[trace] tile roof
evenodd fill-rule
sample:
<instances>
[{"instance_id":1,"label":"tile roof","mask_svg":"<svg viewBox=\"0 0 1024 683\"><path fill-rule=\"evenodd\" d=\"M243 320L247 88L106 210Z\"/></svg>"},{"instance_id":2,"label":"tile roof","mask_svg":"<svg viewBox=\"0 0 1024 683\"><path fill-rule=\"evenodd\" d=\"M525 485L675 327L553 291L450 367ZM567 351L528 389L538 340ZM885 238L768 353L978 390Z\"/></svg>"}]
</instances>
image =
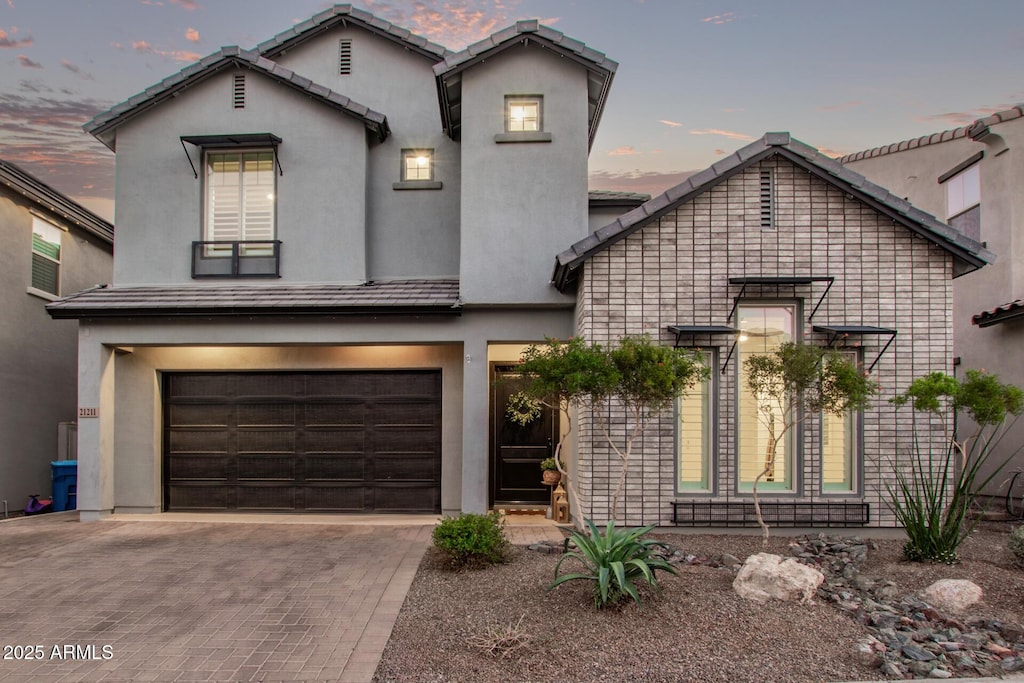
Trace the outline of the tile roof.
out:
<instances>
[{"instance_id":1,"label":"tile roof","mask_svg":"<svg viewBox=\"0 0 1024 683\"><path fill-rule=\"evenodd\" d=\"M35 177L9 161L0 160L0 183L37 204L46 211L97 236L109 244L113 244L114 228L112 224Z\"/></svg>"},{"instance_id":2,"label":"tile roof","mask_svg":"<svg viewBox=\"0 0 1024 683\"><path fill-rule=\"evenodd\" d=\"M986 327L1002 323L1006 321L1024 316L1024 301L1018 299L1002 305L990 311L986 311L972 316L972 323L980 327Z\"/></svg>"},{"instance_id":3,"label":"tile roof","mask_svg":"<svg viewBox=\"0 0 1024 683\"><path fill-rule=\"evenodd\" d=\"M111 149L115 149L115 130L119 125L188 87L232 66L240 66L252 69L302 92L325 104L361 121L381 141L385 140L390 132L386 116L310 80L301 76L252 50L244 50L234 46L222 48L93 118L83 126L84 130L93 135Z\"/></svg>"},{"instance_id":4,"label":"tile roof","mask_svg":"<svg viewBox=\"0 0 1024 683\"><path fill-rule=\"evenodd\" d=\"M584 261L727 179L747 167L775 155L781 156L884 213L920 235L952 253L960 267L957 274L976 269L993 260L994 256L980 244L862 176L812 147L791 137L788 132L769 133L656 197L620 217L614 222L601 228L556 256L553 281L560 291L564 291L574 283Z\"/></svg>"},{"instance_id":5,"label":"tile roof","mask_svg":"<svg viewBox=\"0 0 1024 683\"><path fill-rule=\"evenodd\" d=\"M416 314L437 313L458 315L461 310L458 280L403 280L357 285L299 285L162 286L110 287L103 285L63 298L46 306L52 318L71 318L209 315L229 316L398 314Z\"/></svg>"},{"instance_id":6,"label":"tile roof","mask_svg":"<svg viewBox=\"0 0 1024 683\"><path fill-rule=\"evenodd\" d=\"M551 50L564 57L571 58L589 70L588 89L588 100L589 142L592 146L612 80L619 64L604 54L589 47L582 42L571 38L532 19L519 21L456 53L450 55L433 67L437 80L445 131L455 140L459 140L461 124L461 72L476 65L514 45L534 43Z\"/></svg>"},{"instance_id":7,"label":"tile roof","mask_svg":"<svg viewBox=\"0 0 1024 683\"><path fill-rule=\"evenodd\" d=\"M394 42L405 48L427 57L435 62L455 53L450 50L359 8L355 8L350 4L338 4L276 35L272 38L259 44L256 49L264 56L273 58L289 49L293 48L335 26L351 24L365 29Z\"/></svg>"},{"instance_id":8,"label":"tile roof","mask_svg":"<svg viewBox=\"0 0 1024 683\"><path fill-rule=\"evenodd\" d=\"M989 116L977 119L969 125L924 136L845 155L837 159L841 163L848 163L889 154L895 153L965 137L979 139L988 131L989 127L1024 116L1024 103L1007 110L997 112Z\"/></svg>"}]
</instances>

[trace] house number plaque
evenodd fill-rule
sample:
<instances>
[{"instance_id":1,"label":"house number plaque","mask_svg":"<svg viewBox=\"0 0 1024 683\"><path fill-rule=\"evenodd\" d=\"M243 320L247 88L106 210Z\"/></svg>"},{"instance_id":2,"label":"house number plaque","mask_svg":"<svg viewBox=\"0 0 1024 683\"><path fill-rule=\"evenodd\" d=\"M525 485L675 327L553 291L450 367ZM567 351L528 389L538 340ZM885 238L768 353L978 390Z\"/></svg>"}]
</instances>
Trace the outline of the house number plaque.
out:
<instances>
[{"instance_id":1,"label":"house number plaque","mask_svg":"<svg viewBox=\"0 0 1024 683\"><path fill-rule=\"evenodd\" d=\"M78 407L78 418L98 418L98 407Z\"/></svg>"}]
</instances>

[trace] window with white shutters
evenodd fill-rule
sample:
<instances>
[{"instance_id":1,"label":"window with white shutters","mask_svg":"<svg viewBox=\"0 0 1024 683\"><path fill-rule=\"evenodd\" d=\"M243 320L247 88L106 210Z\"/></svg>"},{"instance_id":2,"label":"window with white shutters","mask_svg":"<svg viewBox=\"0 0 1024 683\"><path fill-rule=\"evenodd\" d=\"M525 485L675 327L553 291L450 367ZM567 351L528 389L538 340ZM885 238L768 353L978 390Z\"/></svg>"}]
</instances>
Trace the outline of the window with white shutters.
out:
<instances>
[{"instance_id":1,"label":"window with white shutters","mask_svg":"<svg viewBox=\"0 0 1024 683\"><path fill-rule=\"evenodd\" d=\"M274 150L248 150L243 152L227 152L211 151L207 153L206 218L204 240L218 242L255 241L271 241L275 239L275 211L276 189ZM269 245L253 245L246 248L243 244L243 253L269 249ZM230 245L225 245L224 249L230 252ZM213 250L221 248L214 245Z\"/></svg>"}]
</instances>

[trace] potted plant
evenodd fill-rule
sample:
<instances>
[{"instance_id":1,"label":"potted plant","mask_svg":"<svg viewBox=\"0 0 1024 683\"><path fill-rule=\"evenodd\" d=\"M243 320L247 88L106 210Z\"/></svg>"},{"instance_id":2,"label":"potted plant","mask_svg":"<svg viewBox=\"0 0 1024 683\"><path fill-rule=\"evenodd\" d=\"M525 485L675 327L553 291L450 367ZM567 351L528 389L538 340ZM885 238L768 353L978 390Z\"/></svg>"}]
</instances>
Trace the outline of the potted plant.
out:
<instances>
[{"instance_id":1,"label":"potted plant","mask_svg":"<svg viewBox=\"0 0 1024 683\"><path fill-rule=\"evenodd\" d=\"M539 463L543 473L543 480L544 484L551 486L557 485L561 478L561 474L558 468L557 461L553 458L546 458Z\"/></svg>"}]
</instances>

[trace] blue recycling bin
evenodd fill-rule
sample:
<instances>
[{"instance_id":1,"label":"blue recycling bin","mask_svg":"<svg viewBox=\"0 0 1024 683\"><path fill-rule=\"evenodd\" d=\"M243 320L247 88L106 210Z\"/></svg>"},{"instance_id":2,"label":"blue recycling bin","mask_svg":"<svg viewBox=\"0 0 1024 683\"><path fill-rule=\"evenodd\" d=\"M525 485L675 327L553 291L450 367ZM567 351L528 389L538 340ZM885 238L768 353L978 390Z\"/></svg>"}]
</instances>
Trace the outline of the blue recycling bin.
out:
<instances>
[{"instance_id":1,"label":"blue recycling bin","mask_svg":"<svg viewBox=\"0 0 1024 683\"><path fill-rule=\"evenodd\" d=\"M63 461L51 461L53 511L59 511L73 510L77 508L77 460L65 460Z\"/></svg>"}]
</instances>

